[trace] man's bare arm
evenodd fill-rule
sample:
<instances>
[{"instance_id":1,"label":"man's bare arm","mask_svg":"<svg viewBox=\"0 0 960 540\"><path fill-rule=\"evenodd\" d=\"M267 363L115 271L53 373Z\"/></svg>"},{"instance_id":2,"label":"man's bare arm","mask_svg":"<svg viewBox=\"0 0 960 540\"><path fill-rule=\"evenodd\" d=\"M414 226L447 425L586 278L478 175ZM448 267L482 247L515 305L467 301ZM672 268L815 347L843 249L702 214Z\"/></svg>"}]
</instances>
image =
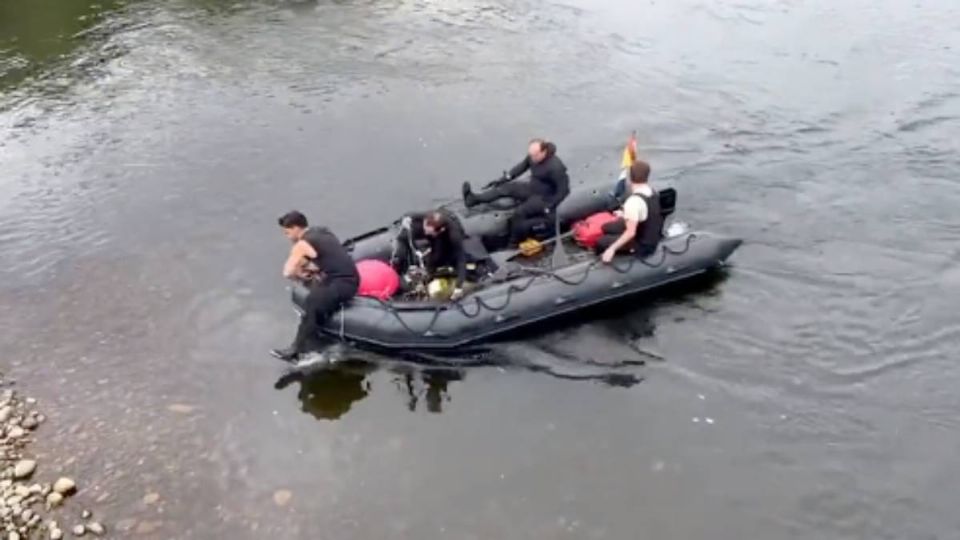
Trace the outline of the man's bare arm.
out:
<instances>
[{"instance_id":1,"label":"man's bare arm","mask_svg":"<svg viewBox=\"0 0 960 540\"><path fill-rule=\"evenodd\" d=\"M300 239L292 248L289 256L283 267L283 273L284 277L289 279L294 278L303 277L303 267L306 262L307 257L311 258L316 257L316 253L310 244Z\"/></svg>"}]
</instances>

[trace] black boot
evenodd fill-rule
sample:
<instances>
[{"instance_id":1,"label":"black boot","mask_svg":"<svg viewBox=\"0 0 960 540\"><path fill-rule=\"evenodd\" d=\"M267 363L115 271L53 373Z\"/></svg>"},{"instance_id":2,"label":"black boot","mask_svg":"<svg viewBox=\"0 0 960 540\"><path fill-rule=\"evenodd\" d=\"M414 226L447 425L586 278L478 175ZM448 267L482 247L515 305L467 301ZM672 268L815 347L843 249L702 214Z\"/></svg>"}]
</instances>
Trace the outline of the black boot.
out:
<instances>
[{"instance_id":1,"label":"black boot","mask_svg":"<svg viewBox=\"0 0 960 540\"><path fill-rule=\"evenodd\" d=\"M295 362L299 358L300 352L296 345L292 345L285 348L279 349L271 349L270 352L273 356L281 360L289 362Z\"/></svg>"},{"instance_id":2,"label":"black boot","mask_svg":"<svg viewBox=\"0 0 960 540\"><path fill-rule=\"evenodd\" d=\"M478 204L476 197L473 193L469 182L464 182L462 186L462 193L465 206L469 208Z\"/></svg>"},{"instance_id":3,"label":"black boot","mask_svg":"<svg viewBox=\"0 0 960 540\"><path fill-rule=\"evenodd\" d=\"M271 349L270 354L281 360L293 363L297 361L302 353L306 352L305 346L309 335L308 328L302 316L295 338L290 346L280 349Z\"/></svg>"}]
</instances>

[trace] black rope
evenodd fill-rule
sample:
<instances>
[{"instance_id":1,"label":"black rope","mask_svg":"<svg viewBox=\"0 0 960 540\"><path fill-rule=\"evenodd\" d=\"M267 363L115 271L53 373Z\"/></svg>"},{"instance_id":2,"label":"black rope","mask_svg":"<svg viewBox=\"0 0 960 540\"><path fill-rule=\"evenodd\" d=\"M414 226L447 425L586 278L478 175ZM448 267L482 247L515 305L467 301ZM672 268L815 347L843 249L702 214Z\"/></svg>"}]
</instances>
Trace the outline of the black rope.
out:
<instances>
[{"instance_id":1,"label":"black rope","mask_svg":"<svg viewBox=\"0 0 960 540\"><path fill-rule=\"evenodd\" d=\"M470 320L480 316L484 309L494 312L502 311L509 306L513 295L524 292L536 281L538 277L545 276L570 286L577 286L586 281L593 269L603 263L595 261L586 267L582 275L577 279L568 279L559 275L554 271L522 266L516 270L520 272L534 274L523 285L509 284L507 290L506 297L502 305L494 306L487 303L483 298L476 296L469 296L449 303ZM691 242L696 238L696 233L691 233L686 237L683 249L675 250L664 244L659 245L661 255L659 261L651 263L644 258L632 257L624 268L612 263L608 265L618 273L625 274L631 271L636 263L640 263L652 268L656 268L664 264L668 254L681 255L689 251ZM431 332L445 306L436 306L433 310L433 315L425 330L419 331L412 328L405 322L400 314L400 310L395 309L391 303L377 298L372 298L394 316L404 329L415 335L425 336ZM477 309L472 314L468 311L465 304L467 300L472 300Z\"/></svg>"}]
</instances>

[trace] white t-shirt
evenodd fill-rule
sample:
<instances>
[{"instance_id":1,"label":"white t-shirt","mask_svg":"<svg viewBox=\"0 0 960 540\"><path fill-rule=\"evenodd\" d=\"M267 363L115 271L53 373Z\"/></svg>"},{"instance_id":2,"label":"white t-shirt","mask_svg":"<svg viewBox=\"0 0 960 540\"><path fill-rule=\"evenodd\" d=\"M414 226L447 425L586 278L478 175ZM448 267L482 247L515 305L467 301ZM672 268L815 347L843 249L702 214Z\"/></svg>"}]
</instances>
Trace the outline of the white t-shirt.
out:
<instances>
[{"instance_id":1,"label":"white t-shirt","mask_svg":"<svg viewBox=\"0 0 960 540\"><path fill-rule=\"evenodd\" d=\"M632 220L641 223L647 219L648 211L647 205L641 197L629 196L623 204L623 216L625 220ZM637 187L632 189L632 193L639 194L648 197L653 196L653 191L649 184L641 184Z\"/></svg>"}]
</instances>

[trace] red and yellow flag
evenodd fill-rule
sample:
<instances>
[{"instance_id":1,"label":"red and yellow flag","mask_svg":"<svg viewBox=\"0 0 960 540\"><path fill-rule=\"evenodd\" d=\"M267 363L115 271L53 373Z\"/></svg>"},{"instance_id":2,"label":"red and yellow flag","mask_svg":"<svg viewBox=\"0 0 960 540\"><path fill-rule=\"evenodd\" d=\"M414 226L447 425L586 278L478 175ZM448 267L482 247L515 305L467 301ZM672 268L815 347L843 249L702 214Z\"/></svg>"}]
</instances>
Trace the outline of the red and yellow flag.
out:
<instances>
[{"instance_id":1,"label":"red and yellow flag","mask_svg":"<svg viewBox=\"0 0 960 540\"><path fill-rule=\"evenodd\" d=\"M637 157L637 147L636 132L633 131L623 151L621 162L621 169L628 169L633 164Z\"/></svg>"}]
</instances>

